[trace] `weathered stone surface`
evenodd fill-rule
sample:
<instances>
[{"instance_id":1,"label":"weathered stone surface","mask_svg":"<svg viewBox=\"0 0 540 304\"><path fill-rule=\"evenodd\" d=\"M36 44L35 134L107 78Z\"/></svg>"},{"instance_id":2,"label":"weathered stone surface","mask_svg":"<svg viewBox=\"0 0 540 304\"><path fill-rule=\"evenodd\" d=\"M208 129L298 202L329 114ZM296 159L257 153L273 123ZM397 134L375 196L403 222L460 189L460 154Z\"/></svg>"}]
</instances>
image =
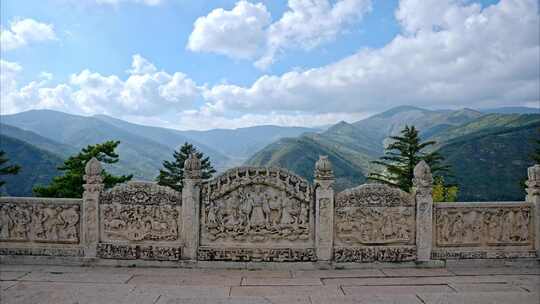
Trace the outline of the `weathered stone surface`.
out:
<instances>
[{"instance_id":1,"label":"weathered stone surface","mask_svg":"<svg viewBox=\"0 0 540 304\"><path fill-rule=\"evenodd\" d=\"M432 196L433 182L430 166L423 160L417 164L414 170L414 177L413 181L416 204L416 233L417 255L417 260L421 262L431 261L433 224L433 200Z\"/></svg>"},{"instance_id":2,"label":"weathered stone surface","mask_svg":"<svg viewBox=\"0 0 540 304\"><path fill-rule=\"evenodd\" d=\"M152 245L125 245L101 243L97 247L97 256L106 259L123 259L132 260L136 259L164 261L178 261L181 257L181 247L175 247Z\"/></svg>"},{"instance_id":3,"label":"weathered stone surface","mask_svg":"<svg viewBox=\"0 0 540 304\"><path fill-rule=\"evenodd\" d=\"M321 279L316 278L244 278L241 285L244 286L317 286L322 285Z\"/></svg>"},{"instance_id":4,"label":"weathered stone surface","mask_svg":"<svg viewBox=\"0 0 540 304\"><path fill-rule=\"evenodd\" d=\"M202 261L228 261L245 262L249 261L262 262L303 262L316 261L315 249L309 248L300 249L290 248L222 248L200 247L198 251L198 259Z\"/></svg>"},{"instance_id":5,"label":"weathered stone surface","mask_svg":"<svg viewBox=\"0 0 540 304\"><path fill-rule=\"evenodd\" d=\"M314 174L315 178L315 195L316 199L315 206L315 228L317 256L320 261L328 261L332 260L333 256L334 230L334 200L335 198L333 186L335 180L331 164L327 156L320 156L320 157L315 166L315 170Z\"/></svg>"},{"instance_id":6,"label":"weathered stone surface","mask_svg":"<svg viewBox=\"0 0 540 304\"><path fill-rule=\"evenodd\" d=\"M418 294L418 297L422 299L422 303L429 304L465 304L463 303L472 304L506 304L510 303L529 304L538 304L539 300L540 294L515 292L502 292L498 293L494 292L485 293L479 292L477 293L454 293L438 294L430 293L432 294L422 293Z\"/></svg>"},{"instance_id":7,"label":"weathered stone surface","mask_svg":"<svg viewBox=\"0 0 540 304\"><path fill-rule=\"evenodd\" d=\"M420 300L414 295L402 294L398 295L356 295L352 296L330 297L320 297L314 296L310 298L312 304L330 304L328 303L337 304L421 304Z\"/></svg>"},{"instance_id":8,"label":"weathered stone surface","mask_svg":"<svg viewBox=\"0 0 540 304\"><path fill-rule=\"evenodd\" d=\"M414 200L412 196L398 189L379 184L367 184L356 188L345 190L337 195L335 207L334 247L334 261L339 262L408 261L416 260L415 234L415 219Z\"/></svg>"},{"instance_id":9,"label":"weathered stone surface","mask_svg":"<svg viewBox=\"0 0 540 304\"><path fill-rule=\"evenodd\" d=\"M392 294L406 294L429 293L450 293L454 292L449 286L445 284L439 285L407 285L385 286L342 286L343 291L347 295L356 295L379 294L383 294L387 295Z\"/></svg>"},{"instance_id":10,"label":"weathered stone surface","mask_svg":"<svg viewBox=\"0 0 540 304\"><path fill-rule=\"evenodd\" d=\"M29 272L19 271L6 271L0 270L0 281L13 281L18 279L22 277L28 273Z\"/></svg>"},{"instance_id":11,"label":"weathered stone surface","mask_svg":"<svg viewBox=\"0 0 540 304\"><path fill-rule=\"evenodd\" d=\"M81 200L73 199L53 199L31 198L0 198L0 242L45 243L78 244L80 240L80 236Z\"/></svg>"},{"instance_id":12,"label":"weathered stone surface","mask_svg":"<svg viewBox=\"0 0 540 304\"><path fill-rule=\"evenodd\" d=\"M241 286L241 277L228 277L209 275L193 274L188 276L180 275L135 275L129 280L128 284L145 285L149 284L154 285L170 285L193 286Z\"/></svg>"},{"instance_id":13,"label":"weathered stone surface","mask_svg":"<svg viewBox=\"0 0 540 304\"><path fill-rule=\"evenodd\" d=\"M412 277L435 276L450 276L454 275L453 273L444 268L424 269L414 269L406 268L402 269L396 268L394 269L390 268L386 268L381 271L386 275L390 277L406 277L404 276Z\"/></svg>"},{"instance_id":14,"label":"weathered stone surface","mask_svg":"<svg viewBox=\"0 0 540 304\"><path fill-rule=\"evenodd\" d=\"M240 287L231 287L231 296L303 296L333 296L344 295L339 288L335 286L244 286Z\"/></svg>"},{"instance_id":15,"label":"weathered stone surface","mask_svg":"<svg viewBox=\"0 0 540 304\"><path fill-rule=\"evenodd\" d=\"M293 272L293 278L318 278L322 279L341 278L351 278L368 277L373 278L380 277L384 277L385 275L380 269L376 269L370 268L372 269L350 270L318 270L296 271Z\"/></svg>"},{"instance_id":16,"label":"weathered stone surface","mask_svg":"<svg viewBox=\"0 0 540 304\"><path fill-rule=\"evenodd\" d=\"M32 272L27 274L23 277L18 279L26 281L49 282L59 282L96 283L105 284L103 283L112 284L121 284L126 282L133 276L129 274L116 274L96 272L71 272L67 273L55 272Z\"/></svg>"},{"instance_id":17,"label":"weathered stone surface","mask_svg":"<svg viewBox=\"0 0 540 304\"><path fill-rule=\"evenodd\" d=\"M225 297L215 298L209 297L187 298L183 298L173 297L166 295L161 297L156 304L227 304L311 304L311 303L308 297L237 297Z\"/></svg>"},{"instance_id":18,"label":"weathered stone surface","mask_svg":"<svg viewBox=\"0 0 540 304\"><path fill-rule=\"evenodd\" d=\"M469 258L501 258L524 257L534 257L532 214L531 203L441 203L436 206L435 210L434 227L435 248L432 257L436 259Z\"/></svg>"}]
</instances>

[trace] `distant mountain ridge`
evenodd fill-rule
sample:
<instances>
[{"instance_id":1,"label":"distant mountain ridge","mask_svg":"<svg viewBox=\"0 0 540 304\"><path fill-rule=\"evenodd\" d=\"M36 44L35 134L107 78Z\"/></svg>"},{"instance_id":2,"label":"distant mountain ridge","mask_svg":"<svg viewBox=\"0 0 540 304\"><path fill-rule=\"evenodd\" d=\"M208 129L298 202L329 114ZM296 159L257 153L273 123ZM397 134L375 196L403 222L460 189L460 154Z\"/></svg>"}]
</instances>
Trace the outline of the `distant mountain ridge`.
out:
<instances>
[{"instance_id":1,"label":"distant mountain ridge","mask_svg":"<svg viewBox=\"0 0 540 304\"><path fill-rule=\"evenodd\" d=\"M429 110L408 106L401 106L351 124L342 121L321 134L306 134L296 138L286 138L268 146L255 154L246 164L259 166L272 165L285 167L309 179L312 177L314 162L312 158L299 158L296 151L302 149L307 156L316 153L327 154L332 162L337 162L336 186L339 191L350 186L351 175L355 176L356 184L365 181L365 176L375 168L370 162L383 155L385 145L389 143L389 137L397 134L406 125L415 125L421 132L421 137L427 140L435 140L439 143L435 148L445 155L456 172L454 180L463 190L460 194L460 200L477 200L522 199L522 192L520 181L526 173L526 167L532 165L530 158L533 148L531 140L534 136L540 137L540 114L486 114L472 109L450 110ZM495 150L484 149L476 144L481 142ZM487 191L492 187L498 187L499 191ZM343 170L347 171L347 176L339 172ZM494 148L499 146L505 149ZM462 166L463 162L469 165Z\"/></svg>"}]
</instances>

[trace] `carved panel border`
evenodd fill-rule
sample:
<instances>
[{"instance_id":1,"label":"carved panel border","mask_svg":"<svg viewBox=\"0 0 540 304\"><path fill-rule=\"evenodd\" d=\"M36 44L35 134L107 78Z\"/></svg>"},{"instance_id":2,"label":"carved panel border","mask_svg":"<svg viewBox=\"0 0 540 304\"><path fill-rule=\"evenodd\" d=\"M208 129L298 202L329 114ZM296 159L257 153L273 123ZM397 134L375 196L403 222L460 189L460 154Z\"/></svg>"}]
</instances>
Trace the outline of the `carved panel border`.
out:
<instances>
[{"instance_id":1,"label":"carved panel border","mask_svg":"<svg viewBox=\"0 0 540 304\"><path fill-rule=\"evenodd\" d=\"M203 261L222 261L245 262L313 262L317 260L315 248L223 248L199 247L198 252L198 260Z\"/></svg>"},{"instance_id":2,"label":"carved panel border","mask_svg":"<svg viewBox=\"0 0 540 304\"><path fill-rule=\"evenodd\" d=\"M437 249L432 252L432 259L438 259L442 260L449 259L502 259L525 258L536 258L536 252L533 250L511 250L507 249L501 250L459 250Z\"/></svg>"},{"instance_id":3,"label":"carved panel border","mask_svg":"<svg viewBox=\"0 0 540 304\"><path fill-rule=\"evenodd\" d=\"M78 244L80 241L81 229L81 208L82 200L78 199L36 198L23 198L5 197L0 199L0 242L14 242L72 244Z\"/></svg>"},{"instance_id":4,"label":"carved panel border","mask_svg":"<svg viewBox=\"0 0 540 304\"><path fill-rule=\"evenodd\" d=\"M69 257L84 257L84 248L55 248L47 247L49 248L41 247L0 247L0 255L19 256L46 256Z\"/></svg>"},{"instance_id":5,"label":"carved panel border","mask_svg":"<svg viewBox=\"0 0 540 304\"><path fill-rule=\"evenodd\" d=\"M364 247L334 247L334 261L338 263L347 262L359 262L363 263L376 262L404 262L416 260L416 246L366 246Z\"/></svg>"},{"instance_id":6,"label":"carved panel border","mask_svg":"<svg viewBox=\"0 0 540 304\"><path fill-rule=\"evenodd\" d=\"M178 192L168 187L158 185L157 183L140 181L132 181L118 185L109 190L101 192L99 200L100 204L111 204L115 203L120 204L160 205L166 204L169 205L181 206L182 204L181 193Z\"/></svg>"},{"instance_id":7,"label":"carved panel border","mask_svg":"<svg viewBox=\"0 0 540 304\"><path fill-rule=\"evenodd\" d=\"M139 259L146 260L169 261L177 261L181 259L181 247L174 247L154 245L131 245L121 244L99 243L97 247L97 253L98 257L106 259L134 260Z\"/></svg>"},{"instance_id":8,"label":"carved panel border","mask_svg":"<svg viewBox=\"0 0 540 304\"><path fill-rule=\"evenodd\" d=\"M443 203L435 204L433 221L434 247L439 248L462 248L463 252L478 250L482 252L486 250L494 250L505 247L521 247L525 250L533 248L533 241L532 204L523 202L511 202L493 203Z\"/></svg>"}]
</instances>

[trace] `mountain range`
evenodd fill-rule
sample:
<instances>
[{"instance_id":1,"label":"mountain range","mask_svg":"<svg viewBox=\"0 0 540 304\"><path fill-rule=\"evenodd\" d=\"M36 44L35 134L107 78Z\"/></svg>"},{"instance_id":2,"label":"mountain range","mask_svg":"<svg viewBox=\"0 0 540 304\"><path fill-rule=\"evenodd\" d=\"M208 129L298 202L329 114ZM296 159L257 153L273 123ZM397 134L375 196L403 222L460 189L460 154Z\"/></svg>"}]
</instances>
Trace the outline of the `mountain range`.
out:
<instances>
[{"instance_id":1,"label":"mountain range","mask_svg":"<svg viewBox=\"0 0 540 304\"><path fill-rule=\"evenodd\" d=\"M82 116L47 110L34 110L11 115L0 116L0 149L5 150L12 162L22 165L23 169L19 175L7 178L8 183L0 193L21 196L30 196L33 185L47 183L59 172L55 169L65 158L76 153L89 144L94 144L109 140L120 140L119 152L120 162L108 168L115 174L134 174L136 179L154 180L163 161L172 157L172 152L185 142L191 142L212 159L213 166L219 171L241 164L285 167L310 180L313 178L313 166L320 155L328 155L333 164L337 180L336 185L339 190L365 182L365 177L375 168L370 162L382 155L391 135L395 135L406 125L414 125L421 130L422 139L437 140L436 147L453 167L454 179L460 188L460 200L505 200L522 199L523 194L519 182L526 174L526 167L530 165L529 155L535 147L529 139L540 135L536 130L540 125L540 113L530 108L503 108L478 111L472 109L450 110L430 110L408 106L401 106L353 123L342 122L323 128L260 126L236 129L217 129L205 131L184 131L134 124L104 115Z\"/></svg>"}]
</instances>

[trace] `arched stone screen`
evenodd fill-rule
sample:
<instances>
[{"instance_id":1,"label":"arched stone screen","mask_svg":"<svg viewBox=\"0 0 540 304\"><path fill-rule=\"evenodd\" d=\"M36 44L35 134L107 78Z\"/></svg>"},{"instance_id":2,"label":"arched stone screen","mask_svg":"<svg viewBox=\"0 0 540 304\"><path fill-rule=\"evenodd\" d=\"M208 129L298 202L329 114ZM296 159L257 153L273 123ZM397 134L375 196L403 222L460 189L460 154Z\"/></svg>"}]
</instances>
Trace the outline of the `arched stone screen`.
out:
<instances>
[{"instance_id":1,"label":"arched stone screen","mask_svg":"<svg viewBox=\"0 0 540 304\"><path fill-rule=\"evenodd\" d=\"M100 238L101 242L98 246L98 255L103 258L163 260L178 260L181 256L181 248L182 207L181 194L171 188L160 186L155 183L147 182L128 182L101 193L99 201L100 231Z\"/></svg>"},{"instance_id":2,"label":"arched stone screen","mask_svg":"<svg viewBox=\"0 0 540 304\"><path fill-rule=\"evenodd\" d=\"M401 190L380 184L366 184L355 188L345 190L336 196L334 216L334 261L339 262L370 262L377 261L386 262L409 261L415 260L416 256L415 235L415 206L413 196Z\"/></svg>"},{"instance_id":3,"label":"arched stone screen","mask_svg":"<svg viewBox=\"0 0 540 304\"><path fill-rule=\"evenodd\" d=\"M204 260L257 261L308 261L315 260L314 239L313 187L304 179L283 169L271 168L241 167L227 171L222 175L202 185L202 195L199 259Z\"/></svg>"}]
</instances>

